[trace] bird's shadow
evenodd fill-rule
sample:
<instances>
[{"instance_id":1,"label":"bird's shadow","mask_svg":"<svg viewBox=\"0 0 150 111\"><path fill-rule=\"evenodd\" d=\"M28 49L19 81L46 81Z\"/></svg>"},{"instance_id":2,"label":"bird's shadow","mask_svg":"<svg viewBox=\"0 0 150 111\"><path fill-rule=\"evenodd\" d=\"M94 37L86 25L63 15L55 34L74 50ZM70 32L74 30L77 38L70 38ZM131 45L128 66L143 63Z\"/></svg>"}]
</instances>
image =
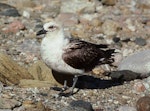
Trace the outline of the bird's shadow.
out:
<instances>
[{"instance_id":1,"label":"bird's shadow","mask_svg":"<svg viewBox=\"0 0 150 111\"><path fill-rule=\"evenodd\" d=\"M76 84L76 88L83 89L103 89L108 88L113 86L117 86L122 84L122 82L111 80L102 80L102 79L87 75L82 75L84 76L80 76L79 75L78 80ZM65 80L67 81L67 86L71 87L73 82L73 79L74 75L70 75L66 74L62 73L64 74L54 71L52 71L54 77L56 81L63 85Z\"/></svg>"}]
</instances>

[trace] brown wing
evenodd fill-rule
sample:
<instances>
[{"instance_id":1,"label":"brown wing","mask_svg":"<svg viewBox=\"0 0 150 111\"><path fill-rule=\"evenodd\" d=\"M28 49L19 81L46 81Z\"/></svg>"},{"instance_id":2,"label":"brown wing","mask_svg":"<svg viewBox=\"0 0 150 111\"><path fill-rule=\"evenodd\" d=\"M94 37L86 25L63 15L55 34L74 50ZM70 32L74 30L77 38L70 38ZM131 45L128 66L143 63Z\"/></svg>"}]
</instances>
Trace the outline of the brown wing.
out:
<instances>
[{"instance_id":1,"label":"brown wing","mask_svg":"<svg viewBox=\"0 0 150 111\"><path fill-rule=\"evenodd\" d=\"M99 63L99 59L102 58L104 58L104 51L97 47L98 46L87 42L76 40L72 40L68 46L65 50L65 52L62 57L63 57L63 59L66 63L74 68L79 69L83 69L87 70L87 69L91 70L94 67Z\"/></svg>"}]
</instances>

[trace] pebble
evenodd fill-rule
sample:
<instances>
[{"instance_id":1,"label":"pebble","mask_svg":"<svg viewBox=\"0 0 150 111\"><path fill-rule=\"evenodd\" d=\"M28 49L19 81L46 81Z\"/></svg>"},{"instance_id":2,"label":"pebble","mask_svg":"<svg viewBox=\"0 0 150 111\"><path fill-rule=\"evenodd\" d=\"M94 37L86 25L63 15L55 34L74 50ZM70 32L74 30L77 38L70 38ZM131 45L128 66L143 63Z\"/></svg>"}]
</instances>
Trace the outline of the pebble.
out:
<instances>
[{"instance_id":1,"label":"pebble","mask_svg":"<svg viewBox=\"0 0 150 111\"><path fill-rule=\"evenodd\" d=\"M146 88L144 84L142 83L144 82L136 82L133 86L133 91L136 93L140 93L146 91Z\"/></svg>"},{"instance_id":2,"label":"pebble","mask_svg":"<svg viewBox=\"0 0 150 111\"><path fill-rule=\"evenodd\" d=\"M23 16L29 19L30 17L30 13L27 11L23 11Z\"/></svg>"},{"instance_id":3,"label":"pebble","mask_svg":"<svg viewBox=\"0 0 150 111\"><path fill-rule=\"evenodd\" d=\"M94 111L91 104L88 102L86 102L82 100L78 100L76 101L72 101L69 106L63 108L58 111Z\"/></svg>"},{"instance_id":4,"label":"pebble","mask_svg":"<svg viewBox=\"0 0 150 111\"><path fill-rule=\"evenodd\" d=\"M123 105L125 106L120 106L117 111L137 111L135 107L130 107L132 106Z\"/></svg>"},{"instance_id":5,"label":"pebble","mask_svg":"<svg viewBox=\"0 0 150 111\"><path fill-rule=\"evenodd\" d=\"M117 58L118 62L115 67L110 66L111 69L115 70L123 57L128 56L136 51L144 50L149 48L149 44L150 20L148 16L143 16L149 14L149 0L132 0L134 1L126 0L68 0L49 0L1 0L1 3L10 4L4 7L0 5L0 14L4 13L7 15L0 15L0 30L8 28L9 24L17 20L24 24L25 29L18 29L16 33L13 32L7 33L0 31L0 51L8 53L15 62L20 64L24 67L30 68L33 70L32 64L37 61L35 59L39 60L41 56L38 56L38 46L40 46L41 39L35 40L35 36L36 32L43 27L42 25L51 18L55 19L60 16L60 21L67 21L63 24L67 26L67 32L75 31L74 36L95 43L106 43L111 44L113 48L120 50L120 54ZM38 72L36 76L37 76L38 80L29 80L25 79L24 87L25 86L29 87L33 90L28 90L28 88L20 88L20 86L10 86L5 87L5 85L2 87L1 94L5 98L11 100L16 100L21 102L21 106L14 106L16 107L7 110L22 111L26 110L31 111L49 111L38 107L36 102L42 100L44 106L48 106L53 111L57 111L63 108L65 110L72 111L70 110L86 111L86 109L82 107L74 107L70 105L66 107L70 101L74 100L78 100L89 101L92 105L95 109L95 111L116 111L118 107L124 106L124 110L131 110L127 106L131 107L136 104L136 100L142 95L149 94L149 88L150 84L149 79L139 80L145 87L145 91L138 93L133 92L133 87L136 81L125 82L121 86L118 82L109 80L111 78L106 76L101 78L91 77L79 77L78 86L82 88L77 93L70 97L60 97L54 98L54 94L58 94L58 92L49 89L50 85L43 81L50 79L51 73L47 72L43 67L39 67L39 62L35 71ZM47 84L46 88L45 90L45 86L37 89L39 89L39 93L36 93L31 83L35 84L34 88L41 83ZM143 45L135 42L136 38L141 38L145 40L147 44ZM134 63L140 65L138 69L145 71L143 67L144 62ZM140 60L146 59L142 56L148 57L141 54L141 57L135 60ZM28 100L34 101L32 103L24 103ZM134 58L127 62L132 61L132 66L134 66L133 63ZM98 73L104 71L97 70L94 72ZM63 74L58 80L64 78ZM107 25L106 21L111 21ZM150 60L148 58L145 63L146 63ZM10 10L10 16L7 16ZM137 88L142 89L140 85ZM16 15L11 12L15 11ZM13 77L12 73L9 77ZM129 80L127 76L125 80ZM147 21L142 22L143 19ZM68 79L71 81L73 79ZM12 87L12 89L7 88ZM10 102L4 103L6 104ZM48 75L49 77L45 76ZM24 104L26 107L25 109Z\"/></svg>"},{"instance_id":6,"label":"pebble","mask_svg":"<svg viewBox=\"0 0 150 111\"><path fill-rule=\"evenodd\" d=\"M137 110L138 111L150 111L150 97L149 96L145 96L140 98L139 99L136 104Z\"/></svg>"},{"instance_id":7,"label":"pebble","mask_svg":"<svg viewBox=\"0 0 150 111\"><path fill-rule=\"evenodd\" d=\"M4 87L2 82L0 82L0 94L4 89Z\"/></svg>"},{"instance_id":8,"label":"pebble","mask_svg":"<svg viewBox=\"0 0 150 111\"><path fill-rule=\"evenodd\" d=\"M120 41L120 38L118 37L114 37L113 40L116 44L117 43Z\"/></svg>"},{"instance_id":9,"label":"pebble","mask_svg":"<svg viewBox=\"0 0 150 111\"><path fill-rule=\"evenodd\" d=\"M10 32L15 33L16 33L20 30L24 30L25 29L25 25L20 21L16 20L14 21L8 25L8 27L3 30L5 33L12 33Z\"/></svg>"},{"instance_id":10,"label":"pebble","mask_svg":"<svg viewBox=\"0 0 150 111\"><path fill-rule=\"evenodd\" d=\"M116 4L117 0L103 0L101 1L103 5L112 6Z\"/></svg>"},{"instance_id":11,"label":"pebble","mask_svg":"<svg viewBox=\"0 0 150 111\"><path fill-rule=\"evenodd\" d=\"M129 56L124 59L120 63L118 66L118 70L130 70L137 73L141 73L148 74L150 71L150 55L149 57L150 53L150 50L143 50L145 51L140 51Z\"/></svg>"},{"instance_id":12,"label":"pebble","mask_svg":"<svg viewBox=\"0 0 150 111\"><path fill-rule=\"evenodd\" d=\"M0 3L0 15L6 16L10 16L15 17L20 16L20 15L18 11L15 7L8 5L9 4Z\"/></svg>"},{"instance_id":13,"label":"pebble","mask_svg":"<svg viewBox=\"0 0 150 111\"><path fill-rule=\"evenodd\" d=\"M112 20L105 20L105 21L102 25L103 33L108 36L112 36L116 35L120 27L118 23Z\"/></svg>"},{"instance_id":14,"label":"pebble","mask_svg":"<svg viewBox=\"0 0 150 111\"><path fill-rule=\"evenodd\" d=\"M142 38L136 38L134 42L138 45L143 46L147 45L146 44L146 40Z\"/></svg>"},{"instance_id":15,"label":"pebble","mask_svg":"<svg viewBox=\"0 0 150 111\"><path fill-rule=\"evenodd\" d=\"M134 32L135 30L136 32L136 28L133 24L133 21L130 19L128 19L125 21L129 30Z\"/></svg>"}]
</instances>

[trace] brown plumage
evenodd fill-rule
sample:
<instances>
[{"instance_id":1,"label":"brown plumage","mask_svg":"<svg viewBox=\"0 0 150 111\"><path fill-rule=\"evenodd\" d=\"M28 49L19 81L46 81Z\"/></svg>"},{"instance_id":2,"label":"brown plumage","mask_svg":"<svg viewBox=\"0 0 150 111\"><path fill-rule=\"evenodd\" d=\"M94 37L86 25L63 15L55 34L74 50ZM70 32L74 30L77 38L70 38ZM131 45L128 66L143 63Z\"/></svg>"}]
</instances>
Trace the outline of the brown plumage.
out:
<instances>
[{"instance_id":1,"label":"brown plumage","mask_svg":"<svg viewBox=\"0 0 150 111\"><path fill-rule=\"evenodd\" d=\"M76 39L71 39L69 45L65 50L64 48L64 52L62 56L63 60L69 65L74 68L79 69L84 69L85 71L89 71L95 67L96 65L105 64L110 64L114 61L113 60L111 57L114 52L114 49L109 49L105 51L105 50L101 48L106 48L109 46L102 44L98 45Z\"/></svg>"}]
</instances>

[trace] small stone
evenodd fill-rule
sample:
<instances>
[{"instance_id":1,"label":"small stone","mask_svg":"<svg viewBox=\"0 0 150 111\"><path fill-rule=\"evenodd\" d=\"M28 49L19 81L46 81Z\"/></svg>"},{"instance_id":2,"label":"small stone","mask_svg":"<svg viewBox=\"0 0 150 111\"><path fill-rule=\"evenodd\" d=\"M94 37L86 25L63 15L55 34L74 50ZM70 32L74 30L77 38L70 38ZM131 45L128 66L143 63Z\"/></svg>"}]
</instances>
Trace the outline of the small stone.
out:
<instances>
[{"instance_id":1,"label":"small stone","mask_svg":"<svg viewBox=\"0 0 150 111\"><path fill-rule=\"evenodd\" d=\"M93 18L91 22L92 26L97 27L101 26L102 24L102 23L99 19L95 18Z\"/></svg>"},{"instance_id":2,"label":"small stone","mask_svg":"<svg viewBox=\"0 0 150 111\"><path fill-rule=\"evenodd\" d=\"M30 17L30 13L27 11L23 11L23 16L29 19Z\"/></svg>"},{"instance_id":3,"label":"small stone","mask_svg":"<svg viewBox=\"0 0 150 111\"><path fill-rule=\"evenodd\" d=\"M142 38L136 38L135 41L136 44L142 46L146 45L146 40Z\"/></svg>"},{"instance_id":4,"label":"small stone","mask_svg":"<svg viewBox=\"0 0 150 111\"><path fill-rule=\"evenodd\" d=\"M103 33L108 36L113 36L117 34L117 32L120 28L119 24L116 22L112 20L105 20L105 21L102 25Z\"/></svg>"},{"instance_id":5,"label":"small stone","mask_svg":"<svg viewBox=\"0 0 150 111\"><path fill-rule=\"evenodd\" d=\"M73 107L80 107L86 109L86 111L93 111L93 109L91 103L81 100L76 100L78 101L73 101L69 104Z\"/></svg>"},{"instance_id":6,"label":"small stone","mask_svg":"<svg viewBox=\"0 0 150 111\"><path fill-rule=\"evenodd\" d=\"M9 24L7 28L3 30L5 33L12 33L10 32L15 33L16 33L20 30L24 30L25 29L25 25L21 22L17 20L15 21L13 21L13 22Z\"/></svg>"},{"instance_id":7,"label":"small stone","mask_svg":"<svg viewBox=\"0 0 150 111\"><path fill-rule=\"evenodd\" d=\"M120 38L116 37L115 38L114 36L113 41L116 43L120 41Z\"/></svg>"},{"instance_id":8,"label":"small stone","mask_svg":"<svg viewBox=\"0 0 150 111\"><path fill-rule=\"evenodd\" d=\"M20 15L18 11L15 7L8 5L9 4L0 3L0 15L6 16L10 16L15 17L20 16Z\"/></svg>"},{"instance_id":9,"label":"small stone","mask_svg":"<svg viewBox=\"0 0 150 111\"><path fill-rule=\"evenodd\" d=\"M143 83L141 82L136 82L133 86L134 91L137 93L144 92L146 89Z\"/></svg>"},{"instance_id":10,"label":"small stone","mask_svg":"<svg viewBox=\"0 0 150 111\"><path fill-rule=\"evenodd\" d=\"M130 19L128 19L125 21L129 30L134 32L135 30L136 32L136 27L134 25L132 20Z\"/></svg>"},{"instance_id":11,"label":"small stone","mask_svg":"<svg viewBox=\"0 0 150 111\"><path fill-rule=\"evenodd\" d=\"M102 74L106 71L104 70L100 67L96 67L91 71L96 75L104 75Z\"/></svg>"},{"instance_id":12,"label":"small stone","mask_svg":"<svg viewBox=\"0 0 150 111\"><path fill-rule=\"evenodd\" d=\"M149 96L145 96L143 97L142 97L138 100L136 104L137 110L138 111L150 111L150 97Z\"/></svg>"},{"instance_id":13,"label":"small stone","mask_svg":"<svg viewBox=\"0 0 150 111\"><path fill-rule=\"evenodd\" d=\"M0 93L3 91L4 87L2 82L0 82Z\"/></svg>"},{"instance_id":14,"label":"small stone","mask_svg":"<svg viewBox=\"0 0 150 111\"><path fill-rule=\"evenodd\" d=\"M60 109L59 111L94 111L91 104L88 102L86 102L82 100L77 100L79 101L72 101L69 106L65 107Z\"/></svg>"},{"instance_id":15,"label":"small stone","mask_svg":"<svg viewBox=\"0 0 150 111\"><path fill-rule=\"evenodd\" d=\"M112 6L116 4L117 0L102 0L102 2L101 0L102 4L109 6Z\"/></svg>"},{"instance_id":16,"label":"small stone","mask_svg":"<svg viewBox=\"0 0 150 111\"><path fill-rule=\"evenodd\" d=\"M135 107L130 107L132 106L123 105L125 106L120 106L117 111L137 111Z\"/></svg>"},{"instance_id":17,"label":"small stone","mask_svg":"<svg viewBox=\"0 0 150 111\"><path fill-rule=\"evenodd\" d=\"M33 101L29 100L25 100L22 105L26 108L35 108L36 106Z\"/></svg>"}]
</instances>

